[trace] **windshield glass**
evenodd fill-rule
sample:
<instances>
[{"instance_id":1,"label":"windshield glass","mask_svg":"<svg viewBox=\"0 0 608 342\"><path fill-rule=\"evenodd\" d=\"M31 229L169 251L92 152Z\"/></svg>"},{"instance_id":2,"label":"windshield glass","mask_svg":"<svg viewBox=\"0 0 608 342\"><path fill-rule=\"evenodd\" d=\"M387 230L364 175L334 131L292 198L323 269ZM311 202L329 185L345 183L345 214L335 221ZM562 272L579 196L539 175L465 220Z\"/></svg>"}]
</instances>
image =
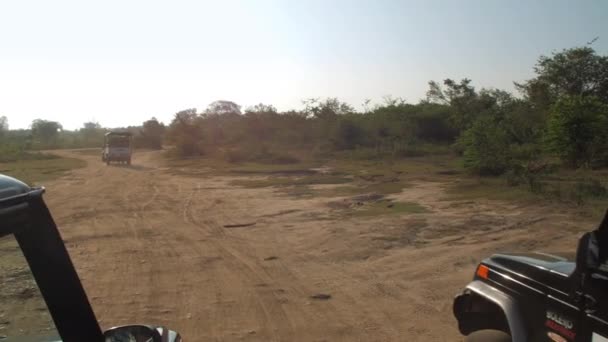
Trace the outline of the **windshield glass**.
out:
<instances>
[{"instance_id":1,"label":"windshield glass","mask_svg":"<svg viewBox=\"0 0 608 342\"><path fill-rule=\"evenodd\" d=\"M26 261L14 237L11 235L0 237L0 341L24 341L23 337L36 337L35 341L50 341L57 340L58 333L55 328L54 323Z\"/></svg>"},{"instance_id":2,"label":"windshield glass","mask_svg":"<svg viewBox=\"0 0 608 342\"><path fill-rule=\"evenodd\" d=\"M129 147L130 143L130 141L128 137L124 137L119 136L115 137L110 137L108 140L108 145L111 147Z\"/></svg>"}]
</instances>

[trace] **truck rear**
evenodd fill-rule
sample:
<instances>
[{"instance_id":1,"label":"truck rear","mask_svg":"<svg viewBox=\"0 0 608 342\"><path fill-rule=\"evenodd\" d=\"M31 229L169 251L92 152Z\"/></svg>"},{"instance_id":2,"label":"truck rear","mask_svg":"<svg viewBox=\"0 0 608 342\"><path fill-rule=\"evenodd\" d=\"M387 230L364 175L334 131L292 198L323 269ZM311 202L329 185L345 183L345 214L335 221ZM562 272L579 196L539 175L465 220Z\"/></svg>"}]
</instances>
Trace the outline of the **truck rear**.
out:
<instances>
[{"instance_id":1,"label":"truck rear","mask_svg":"<svg viewBox=\"0 0 608 342\"><path fill-rule=\"evenodd\" d=\"M108 165L112 162L117 162L130 165L132 156L132 134L129 132L109 132L104 135L104 143L102 153L102 162L104 162Z\"/></svg>"}]
</instances>

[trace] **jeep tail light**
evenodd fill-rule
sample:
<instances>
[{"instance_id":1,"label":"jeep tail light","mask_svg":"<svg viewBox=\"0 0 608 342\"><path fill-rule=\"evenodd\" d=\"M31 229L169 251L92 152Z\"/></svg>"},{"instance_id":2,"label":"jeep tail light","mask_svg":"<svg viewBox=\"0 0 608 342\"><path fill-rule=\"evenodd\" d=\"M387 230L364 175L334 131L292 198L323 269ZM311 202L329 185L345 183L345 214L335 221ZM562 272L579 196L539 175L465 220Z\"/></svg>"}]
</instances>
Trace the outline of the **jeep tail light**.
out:
<instances>
[{"instance_id":1,"label":"jeep tail light","mask_svg":"<svg viewBox=\"0 0 608 342\"><path fill-rule=\"evenodd\" d=\"M479 277L483 279L488 279L489 269L488 267L482 264L480 264L477 269L476 274Z\"/></svg>"}]
</instances>

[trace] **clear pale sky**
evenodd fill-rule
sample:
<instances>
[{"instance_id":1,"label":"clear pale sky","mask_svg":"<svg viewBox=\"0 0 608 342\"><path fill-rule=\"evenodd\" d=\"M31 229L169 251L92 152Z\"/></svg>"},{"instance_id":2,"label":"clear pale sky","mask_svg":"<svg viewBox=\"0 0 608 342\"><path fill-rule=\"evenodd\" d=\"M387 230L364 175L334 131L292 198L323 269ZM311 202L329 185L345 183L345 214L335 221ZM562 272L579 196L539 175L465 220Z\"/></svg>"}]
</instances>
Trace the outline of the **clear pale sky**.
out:
<instances>
[{"instance_id":1,"label":"clear pale sky","mask_svg":"<svg viewBox=\"0 0 608 342\"><path fill-rule=\"evenodd\" d=\"M584 44L597 36L601 38L592 46L601 54L608 54L608 0L552 0L530 1L467 0L459 1L354 0L182 1L123 0L87 1L0 1L0 114L8 117L10 128L25 128L36 118L59 121L68 129L80 128L83 122L93 120L109 127L136 125L153 116L168 123L175 112L188 108L204 109L210 102L220 99L233 100L244 107L261 102L275 105L280 110L301 108L301 100L313 97L337 97L356 106L368 98L378 101L385 95L400 96L413 103L424 97L428 80L471 78L477 87L493 87L513 90L512 82L532 77L532 68L539 55Z\"/></svg>"}]
</instances>

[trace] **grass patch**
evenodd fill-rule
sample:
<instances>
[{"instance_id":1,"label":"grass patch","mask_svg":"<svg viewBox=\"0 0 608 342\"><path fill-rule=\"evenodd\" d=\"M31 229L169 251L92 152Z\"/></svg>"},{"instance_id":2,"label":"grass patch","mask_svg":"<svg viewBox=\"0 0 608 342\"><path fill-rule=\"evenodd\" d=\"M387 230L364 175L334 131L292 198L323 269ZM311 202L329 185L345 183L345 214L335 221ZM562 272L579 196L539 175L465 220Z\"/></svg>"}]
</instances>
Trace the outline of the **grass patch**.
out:
<instances>
[{"instance_id":1,"label":"grass patch","mask_svg":"<svg viewBox=\"0 0 608 342\"><path fill-rule=\"evenodd\" d=\"M270 177L262 179L256 179L236 180L232 182L232 184L249 188L280 187L303 186L319 184L342 184L352 182L352 179L340 175L322 174L314 174L316 175L297 177Z\"/></svg>"},{"instance_id":2,"label":"grass patch","mask_svg":"<svg viewBox=\"0 0 608 342\"><path fill-rule=\"evenodd\" d=\"M562 170L543 176L539 180L543 189L535 192L525 180L515 184L509 184L507 177L471 177L466 174L459 158L450 154L407 158L387 157L368 159L349 158L348 153L334 153L330 159L313 160L302 158L300 162L289 164L273 164L254 162L230 163L220 158L206 157L202 158L168 161L169 173L192 176L238 175L265 176L269 177L251 177L233 181L234 185L253 188L278 187L284 193L297 197L337 197L371 193L387 195L398 193L419 181L434 181L454 183L447 191L446 200L470 200L482 198L518 203L531 203L540 201L574 203L582 210L588 208L599 208L608 206L607 189L608 171L572 170ZM313 187L321 184L337 185L333 187ZM320 172L321 167L326 169L324 173Z\"/></svg>"},{"instance_id":3,"label":"grass patch","mask_svg":"<svg viewBox=\"0 0 608 342\"><path fill-rule=\"evenodd\" d=\"M357 217L368 217L401 214L412 214L427 213L430 211L416 202L397 202L386 200L379 201L366 204L361 208L349 210L348 214Z\"/></svg>"},{"instance_id":4,"label":"grass patch","mask_svg":"<svg viewBox=\"0 0 608 342\"><path fill-rule=\"evenodd\" d=\"M322 165L319 163L300 163L284 165L282 164L272 164L250 163L243 163L245 164L229 165L227 166L228 170L233 173L248 174L274 174L297 175L313 175L318 173L315 169Z\"/></svg>"},{"instance_id":5,"label":"grass patch","mask_svg":"<svg viewBox=\"0 0 608 342\"><path fill-rule=\"evenodd\" d=\"M222 159L209 157L184 160L171 160L167 162L171 167L171 173L193 176L222 175L228 174L247 175L267 175L269 178L261 178L234 180L231 184L249 188L279 187L286 193L297 197L310 196L322 196L326 197L355 195L365 193L376 193L385 195L399 193L416 181L423 180L453 179L462 173L462 168L455 157L449 155L418 158L379 160L355 160L351 159L309 160L291 164L241 163L229 163ZM350 186L338 186L331 188L314 189L307 186L316 185L339 185L348 183Z\"/></svg>"},{"instance_id":6,"label":"grass patch","mask_svg":"<svg viewBox=\"0 0 608 342\"><path fill-rule=\"evenodd\" d=\"M452 186L446 189L447 197L448 200L470 200L480 198L484 198L492 200L511 201L533 201L538 199L538 196L528 190L524 187L515 187L506 185L505 179L499 178L491 178L469 179L464 178Z\"/></svg>"},{"instance_id":7,"label":"grass patch","mask_svg":"<svg viewBox=\"0 0 608 342\"><path fill-rule=\"evenodd\" d=\"M282 165L291 164L297 164L301 160L294 155L285 153L281 151L272 151L262 146L263 147L257 147L241 149L230 149L223 151L223 159L231 163L250 162L254 162L268 164L278 164Z\"/></svg>"},{"instance_id":8,"label":"grass patch","mask_svg":"<svg viewBox=\"0 0 608 342\"><path fill-rule=\"evenodd\" d=\"M468 178L461 179L447 190L446 200L471 200L481 198L526 204L539 202L565 204L569 207L576 206L581 214L593 217L601 217L608 206L608 191L605 182L598 181L597 178L589 178L588 173L584 176L570 172L555 174L545 178L541 178L533 190L526 184L514 186L509 186L504 178L498 177L491 177L474 179Z\"/></svg>"},{"instance_id":9,"label":"grass patch","mask_svg":"<svg viewBox=\"0 0 608 342\"><path fill-rule=\"evenodd\" d=\"M339 186L328 189L318 189L314 192L321 196L328 197L351 196L371 193L376 194L386 195L399 193L403 191L403 189L411 186L411 184L404 182L378 183L362 182L356 179L348 186Z\"/></svg>"},{"instance_id":10,"label":"grass patch","mask_svg":"<svg viewBox=\"0 0 608 342\"><path fill-rule=\"evenodd\" d=\"M390 194L401 193L403 189L412 186L408 183L403 181L398 181L396 182L374 183L365 184L361 187L357 189L357 192L368 193L377 193L386 195Z\"/></svg>"},{"instance_id":11,"label":"grass patch","mask_svg":"<svg viewBox=\"0 0 608 342\"><path fill-rule=\"evenodd\" d=\"M307 198L314 197L319 195L319 192L312 189L308 186L301 185L297 186L296 186L281 188L281 191L287 195L290 196L298 198Z\"/></svg>"},{"instance_id":12,"label":"grass patch","mask_svg":"<svg viewBox=\"0 0 608 342\"><path fill-rule=\"evenodd\" d=\"M38 184L40 182L55 179L64 175L69 171L73 169L85 167L87 162L78 159L70 158L60 158L55 156L53 159L37 160L23 160L6 163L0 163L0 173L19 179L30 185Z\"/></svg>"},{"instance_id":13,"label":"grass patch","mask_svg":"<svg viewBox=\"0 0 608 342\"><path fill-rule=\"evenodd\" d=\"M73 152L80 155L91 156L101 156L101 148L89 148L87 149L82 149L72 150L72 152Z\"/></svg>"},{"instance_id":14,"label":"grass patch","mask_svg":"<svg viewBox=\"0 0 608 342\"><path fill-rule=\"evenodd\" d=\"M323 165L319 162L300 162L292 164L274 164L249 162L239 163L231 163L219 158L209 157L198 157L196 158L180 159L166 158L164 166L171 169L170 173L190 176L211 175L246 174L257 175L308 175L317 173L314 169Z\"/></svg>"},{"instance_id":15,"label":"grass patch","mask_svg":"<svg viewBox=\"0 0 608 342\"><path fill-rule=\"evenodd\" d=\"M21 160L45 160L59 158L55 155L39 152L25 151L22 147L8 144L9 145L0 146L0 163L4 163L15 162Z\"/></svg>"},{"instance_id":16,"label":"grass patch","mask_svg":"<svg viewBox=\"0 0 608 342\"><path fill-rule=\"evenodd\" d=\"M410 158L396 158L380 160L361 160L335 159L327 162L327 165L331 167L337 171L352 174L364 180L373 181L416 180L421 180L440 177L449 178L463 173L463 168L458 158L448 155L444 156L433 156Z\"/></svg>"}]
</instances>

